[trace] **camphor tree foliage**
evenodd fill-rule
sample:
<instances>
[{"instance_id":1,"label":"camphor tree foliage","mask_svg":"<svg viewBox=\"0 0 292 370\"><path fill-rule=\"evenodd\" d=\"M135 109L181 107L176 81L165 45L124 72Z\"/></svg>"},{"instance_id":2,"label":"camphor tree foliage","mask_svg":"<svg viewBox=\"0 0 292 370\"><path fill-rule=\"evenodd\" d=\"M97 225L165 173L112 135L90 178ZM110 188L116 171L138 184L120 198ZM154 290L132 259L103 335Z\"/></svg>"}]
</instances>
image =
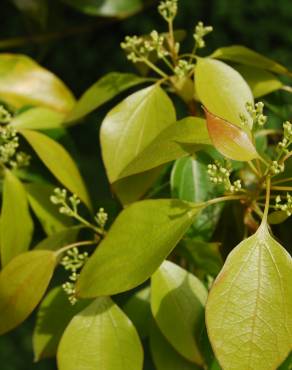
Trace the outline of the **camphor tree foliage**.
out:
<instances>
[{"instance_id":1,"label":"camphor tree foliage","mask_svg":"<svg viewBox=\"0 0 292 370\"><path fill-rule=\"evenodd\" d=\"M161 1L158 10L167 26L161 34L155 30L148 35L127 37L121 44L128 60L134 63L141 75L113 72L102 77L76 101L69 89L55 76L24 55L0 54L1 141L0 156L2 180L0 304L0 333L4 334L18 326L38 307L33 343L35 361L56 355L59 370L142 370L147 359L146 369L169 370L221 369L226 370L270 370L291 368L292 320L292 259L273 232L292 214L292 125L287 119L280 125L270 121L265 114L263 101L253 101L277 90L292 90L277 76L282 75L288 81L292 74L285 67L243 46L221 47L205 58L199 55L212 28L199 21L193 33L194 47L190 52L183 51L184 32L173 30L178 5L176 0ZM85 116L120 93L130 88L137 89L107 113L100 128L100 140L104 165L114 195L124 208L112 223L105 208L95 210L77 166L68 152L55 139L52 131L80 123ZM40 223L47 237L36 245L32 241L35 222ZM63 281L49 285L55 270L62 271ZM53 176L47 177L35 170L41 162ZM175 108L183 104L186 114L178 120ZM67 1L80 8L80 1ZM272 111L282 109L270 105Z\"/></svg>"}]
</instances>

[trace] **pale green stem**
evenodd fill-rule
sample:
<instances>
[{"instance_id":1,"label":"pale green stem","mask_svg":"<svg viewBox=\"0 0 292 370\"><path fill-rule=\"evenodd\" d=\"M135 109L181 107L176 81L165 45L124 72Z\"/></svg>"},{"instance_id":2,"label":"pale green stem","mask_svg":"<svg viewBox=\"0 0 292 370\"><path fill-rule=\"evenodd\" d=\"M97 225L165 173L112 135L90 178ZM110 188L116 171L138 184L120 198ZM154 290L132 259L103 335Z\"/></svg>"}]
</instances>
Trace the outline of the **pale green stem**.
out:
<instances>
[{"instance_id":1,"label":"pale green stem","mask_svg":"<svg viewBox=\"0 0 292 370\"><path fill-rule=\"evenodd\" d=\"M259 177L261 177L260 173L259 172L256 168L251 161L249 161L247 162L250 167L255 174Z\"/></svg>"},{"instance_id":2,"label":"pale green stem","mask_svg":"<svg viewBox=\"0 0 292 370\"><path fill-rule=\"evenodd\" d=\"M285 85L281 87L281 89L290 93L292 93L292 87L287 85Z\"/></svg>"},{"instance_id":3,"label":"pale green stem","mask_svg":"<svg viewBox=\"0 0 292 370\"><path fill-rule=\"evenodd\" d=\"M280 179L272 182L272 185L276 184L285 183L283 182L288 182L292 181L292 177L288 177L290 178Z\"/></svg>"},{"instance_id":4,"label":"pale green stem","mask_svg":"<svg viewBox=\"0 0 292 370\"><path fill-rule=\"evenodd\" d=\"M58 256L63 253L73 248L81 246L92 245L97 243L97 240L89 240L87 241L83 241L70 244L63 247L55 252L55 255Z\"/></svg>"},{"instance_id":5,"label":"pale green stem","mask_svg":"<svg viewBox=\"0 0 292 370\"><path fill-rule=\"evenodd\" d=\"M265 207L262 222L267 222L267 218L269 209L270 200L271 184L271 180L270 176L267 176L266 181L266 196Z\"/></svg>"},{"instance_id":6,"label":"pale green stem","mask_svg":"<svg viewBox=\"0 0 292 370\"><path fill-rule=\"evenodd\" d=\"M158 74L162 77L164 78L168 78L168 75L161 70L161 69L156 66L151 62L148 59L144 58L143 62L156 72Z\"/></svg>"},{"instance_id":7,"label":"pale green stem","mask_svg":"<svg viewBox=\"0 0 292 370\"><path fill-rule=\"evenodd\" d=\"M292 187L286 186L272 186L271 188L272 190L283 191L292 191Z\"/></svg>"}]
</instances>

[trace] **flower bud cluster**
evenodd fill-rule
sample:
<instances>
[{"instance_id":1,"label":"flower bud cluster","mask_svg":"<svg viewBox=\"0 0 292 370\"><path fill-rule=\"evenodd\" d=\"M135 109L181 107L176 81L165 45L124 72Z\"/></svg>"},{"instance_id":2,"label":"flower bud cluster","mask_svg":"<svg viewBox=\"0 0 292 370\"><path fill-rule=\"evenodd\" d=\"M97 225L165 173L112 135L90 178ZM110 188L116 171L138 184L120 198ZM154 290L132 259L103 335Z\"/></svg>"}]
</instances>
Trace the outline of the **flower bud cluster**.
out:
<instances>
[{"instance_id":1,"label":"flower bud cluster","mask_svg":"<svg viewBox=\"0 0 292 370\"><path fill-rule=\"evenodd\" d=\"M253 124L262 127L266 124L267 120L267 116L266 116L263 114L264 104L263 102L259 102L254 105L253 103L249 102L247 102L246 105L246 109L253 121Z\"/></svg>"},{"instance_id":2,"label":"flower bud cluster","mask_svg":"<svg viewBox=\"0 0 292 370\"><path fill-rule=\"evenodd\" d=\"M203 22L199 22L195 28L195 32L193 35L194 38L196 43L195 47L199 49L204 48L206 45L204 38L205 36L213 31L213 27L211 26L204 26Z\"/></svg>"},{"instance_id":3,"label":"flower bud cluster","mask_svg":"<svg viewBox=\"0 0 292 370\"><path fill-rule=\"evenodd\" d=\"M80 203L80 199L74 193L73 195L68 197L66 189L55 188L57 189L54 189L54 193L50 198L51 202L56 205L59 205L59 212L70 217L75 217L78 213L78 206Z\"/></svg>"},{"instance_id":4,"label":"flower bud cluster","mask_svg":"<svg viewBox=\"0 0 292 370\"><path fill-rule=\"evenodd\" d=\"M169 55L168 51L165 47L165 37L159 34L154 29L149 36L142 37L134 36L126 36L125 41L121 43L121 47L127 52L127 59L135 63L139 62L143 62L148 59L151 52L155 51L159 59L163 58Z\"/></svg>"},{"instance_id":5,"label":"flower bud cluster","mask_svg":"<svg viewBox=\"0 0 292 370\"><path fill-rule=\"evenodd\" d=\"M188 75L193 69L194 68L194 64L190 63L190 62L183 59L180 59L178 62L178 63L174 70L175 74L179 77L184 77Z\"/></svg>"},{"instance_id":6,"label":"flower bud cluster","mask_svg":"<svg viewBox=\"0 0 292 370\"><path fill-rule=\"evenodd\" d=\"M64 266L65 270L70 271L69 281L68 281L62 285L63 288L68 297L69 300L72 305L76 304L77 300L76 295L75 284L79 276L78 271L83 267L86 262L88 258L88 252L80 253L76 247L71 249L70 249L62 259L60 263Z\"/></svg>"},{"instance_id":7,"label":"flower bud cluster","mask_svg":"<svg viewBox=\"0 0 292 370\"><path fill-rule=\"evenodd\" d=\"M276 201L275 207L278 211L279 210L286 212L287 216L291 216L292 214L292 197L288 192L286 196L286 201L285 203L281 203L282 201L282 199L280 195L277 196L275 201Z\"/></svg>"},{"instance_id":8,"label":"flower bud cluster","mask_svg":"<svg viewBox=\"0 0 292 370\"><path fill-rule=\"evenodd\" d=\"M282 141L281 140L278 144L279 149L280 149L286 153L290 152L289 151L289 149L288 149L292 142L292 125L289 121L285 121L287 122L284 122L283 127L284 133Z\"/></svg>"},{"instance_id":9,"label":"flower bud cluster","mask_svg":"<svg viewBox=\"0 0 292 370\"><path fill-rule=\"evenodd\" d=\"M95 221L98 226L103 230L106 224L108 219L108 215L105 211L104 208L99 208L99 210L95 216Z\"/></svg>"},{"instance_id":10,"label":"flower bud cluster","mask_svg":"<svg viewBox=\"0 0 292 370\"><path fill-rule=\"evenodd\" d=\"M162 17L168 22L172 22L176 16L177 15L178 7L178 0L164 0L166 1L162 1L158 7L158 10Z\"/></svg>"},{"instance_id":11,"label":"flower bud cluster","mask_svg":"<svg viewBox=\"0 0 292 370\"><path fill-rule=\"evenodd\" d=\"M208 170L207 170L210 180L215 184L223 184L226 191L233 193L238 192L242 189L242 187L241 180L235 180L232 184L230 180L231 170L222 166L220 163L216 162L216 164L209 164L208 166Z\"/></svg>"},{"instance_id":12,"label":"flower bud cluster","mask_svg":"<svg viewBox=\"0 0 292 370\"><path fill-rule=\"evenodd\" d=\"M11 114L2 106L0 106L0 123L2 124L6 124L10 122L12 117L11 118Z\"/></svg>"},{"instance_id":13,"label":"flower bud cluster","mask_svg":"<svg viewBox=\"0 0 292 370\"><path fill-rule=\"evenodd\" d=\"M269 170L272 175L277 175L284 172L285 168L285 167L284 163L281 163L277 161L272 161L271 165L270 166L270 170Z\"/></svg>"}]
</instances>

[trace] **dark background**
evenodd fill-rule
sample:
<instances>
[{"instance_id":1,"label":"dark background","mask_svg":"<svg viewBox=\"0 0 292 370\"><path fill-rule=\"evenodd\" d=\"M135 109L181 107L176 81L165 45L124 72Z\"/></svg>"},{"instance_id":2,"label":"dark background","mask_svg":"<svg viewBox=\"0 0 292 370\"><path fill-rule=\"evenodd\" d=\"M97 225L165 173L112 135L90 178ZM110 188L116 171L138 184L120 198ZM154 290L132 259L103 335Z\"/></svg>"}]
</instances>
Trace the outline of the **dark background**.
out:
<instances>
[{"instance_id":1,"label":"dark background","mask_svg":"<svg viewBox=\"0 0 292 370\"><path fill-rule=\"evenodd\" d=\"M164 31L165 24L158 15L155 6L150 6L142 12L122 21L111 19L106 20L82 14L56 0L49 0L49 23L46 29L40 29L36 23L30 22L7 0L1 0L0 15L0 52L12 52L28 54L57 75L69 86L77 97L87 88L105 73L112 71L135 71L134 67L128 63L119 46L125 35L149 33L153 29ZM202 53L207 53L220 46L235 44L242 44L275 59L288 67L292 68L291 48L292 44L292 5L291 0L179 0L180 9L176 24L176 28L189 30L191 36L195 24L200 20L214 27L214 31L207 39L207 47ZM84 125L70 129L70 136L78 150L79 159L83 164L83 173L90 187L95 203L105 204L110 197L109 190L98 154L98 123L108 108L106 107L88 117ZM56 370L54 361L45 360L37 364L32 364L33 359L31 341L34 322L33 316L15 331L0 338L0 370ZM18 37L25 38L32 35L36 35L44 34L42 41L37 43L26 40L20 47L1 48L1 40ZM186 41L186 45L191 45L193 39L189 37Z\"/></svg>"}]
</instances>

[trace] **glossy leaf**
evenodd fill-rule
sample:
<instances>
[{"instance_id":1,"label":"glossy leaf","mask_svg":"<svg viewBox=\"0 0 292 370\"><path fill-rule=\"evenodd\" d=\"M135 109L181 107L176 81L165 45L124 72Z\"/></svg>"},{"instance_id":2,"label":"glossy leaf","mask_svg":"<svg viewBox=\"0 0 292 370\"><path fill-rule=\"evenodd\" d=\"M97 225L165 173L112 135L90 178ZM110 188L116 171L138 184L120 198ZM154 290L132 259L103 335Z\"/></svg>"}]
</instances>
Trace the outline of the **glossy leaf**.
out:
<instances>
[{"instance_id":1,"label":"glossy leaf","mask_svg":"<svg viewBox=\"0 0 292 370\"><path fill-rule=\"evenodd\" d=\"M13 173L6 169L5 174L3 188L3 198L1 214L1 227L0 231L1 249L1 257L2 265L6 265L11 259L21 253L26 251L29 247L32 238L33 228L33 222L30 215L26 192L22 184Z\"/></svg>"},{"instance_id":2,"label":"glossy leaf","mask_svg":"<svg viewBox=\"0 0 292 370\"><path fill-rule=\"evenodd\" d=\"M263 69L280 74L291 75L287 68L276 62L244 46L238 45L234 45L232 46L219 48L211 55L212 57L233 62L239 63Z\"/></svg>"},{"instance_id":3,"label":"glossy leaf","mask_svg":"<svg viewBox=\"0 0 292 370\"><path fill-rule=\"evenodd\" d=\"M25 55L17 54L0 54L0 73L1 77L0 84L0 99L13 106L19 108L25 105L38 105L47 107L60 112L69 112L73 107L75 103L75 99L72 94L60 79L50 72L39 65L33 60Z\"/></svg>"},{"instance_id":4,"label":"glossy leaf","mask_svg":"<svg viewBox=\"0 0 292 370\"><path fill-rule=\"evenodd\" d=\"M102 124L101 131L101 142L103 158L110 182L114 182L118 180L125 169L158 135L162 131L168 126L176 121L175 111L171 101L163 90L157 84L143 89L129 96L108 113Z\"/></svg>"},{"instance_id":5,"label":"glossy leaf","mask_svg":"<svg viewBox=\"0 0 292 370\"><path fill-rule=\"evenodd\" d=\"M48 250L57 250L63 247L72 243L75 243L82 228L82 226L77 225L79 226L74 226L66 228L49 236L38 243L34 248L35 249Z\"/></svg>"},{"instance_id":6,"label":"glossy leaf","mask_svg":"<svg viewBox=\"0 0 292 370\"><path fill-rule=\"evenodd\" d=\"M121 176L127 176L148 170L154 168L178 158L188 155L188 150L194 152L202 148L203 145L211 144L206 124L206 121L200 118L188 117L169 126L165 129L136 157L131 161L121 174ZM189 144L187 146L183 144Z\"/></svg>"},{"instance_id":7,"label":"glossy leaf","mask_svg":"<svg viewBox=\"0 0 292 370\"><path fill-rule=\"evenodd\" d=\"M122 211L115 221L107 235L83 268L77 283L77 293L82 297L91 297L105 295L110 295L126 291L139 285L149 278L173 249L192 223L195 216L203 207L194 208L192 204L175 200L163 199L165 200L148 200L134 203Z\"/></svg>"},{"instance_id":8,"label":"glossy leaf","mask_svg":"<svg viewBox=\"0 0 292 370\"><path fill-rule=\"evenodd\" d=\"M54 253L49 251L31 251L19 255L12 260L0 273L0 334L7 332L16 327L29 316L41 299L46 290L54 270L56 262L56 258Z\"/></svg>"},{"instance_id":9,"label":"glossy leaf","mask_svg":"<svg viewBox=\"0 0 292 370\"><path fill-rule=\"evenodd\" d=\"M75 305L71 305L66 294L62 288L63 287L56 287L49 292L42 302L38 310L36 322L33 335L33 342L34 358L36 362L42 358L51 357L55 355L62 335L72 318L87 306L89 302L85 300L78 301Z\"/></svg>"},{"instance_id":10,"label":"glossy leaf","mask_svg":"<svg viewBox=\"0 0 292 370\"><path fill-rule=\"evenodd\" d=\"M205 112L207 120L207 125L210 137L213 144L218 151L227 158L239 161L249 161L253 159L258 158L258 154L255 147L252 142L248 134L244 130L237 126L213 114L205 109Z\"/></svg>"},{"instance_id":11,"label":"glossy leaf","mask_svg":"<svg viewBox=\"0 0 292 370\"><path fill-rule=\"evenodd\" d=\"M143 364L143 350L137 333L132 323L127 317L113 302L109 297L103 297L97 299L86 308L74 317L69 324L61 340L57 357L59 370L82 370L86 368L88 370L142 370Z\"/></svg>"},{"instance_id":12,"label":"glossy leaf","mask_svg":"<svg viewBox=\"0 0 292 370\"><path fill-rule=\"evenodd\" d=\"M157 370L198 370L202 368L198 367L193 363L188 361L177 352L175 350L169 343L161 333L154 321L152 325L151 324L150 341L151 353Z\"/></svg>"},{"instance_id":13,"label":"glossy leaf","mask_svg":"<svg viewBox=\"0 0 292 370\"><path fill-rule=\"evenodd\" d=\"M228 65L220 61L208 58L199 60L195 69L195 82L196 92L200 100L207 109L214 114L238 126L242 126L240 118L241 113L247 116L249 128L251 129L252 125L252 119L247 115L245 106L247 102L253 102L253 97L250 89L247 83L237 71Z\"/></svg>"},{"instance_id":14,"label":"glossy leaf","mask_svg":"<svg viewBox=\"0 0 292 370\"><path fill-rule=\"evenodd\" d=\"M84 13L89 15L109 17L124 17L136 12L140 10L143 5L142 0L106 0L101 2L100 0L63 0L64 2L73 7Z\"/></svg>"},{"instance_id":15,"label":"glossy leaf","mask_svg":"<svg viewBox=\"0 0 292 370\"><path fill-rule=\"evenodd\" d=\"M125 90L137 85L148 81L148 79L140 77L136 75L127 73L111 72L101 78L87 90L85 92L77 102L77 103L73 109L66 118L66 121L74 121L78 120L86 115L90 113L111 99Z\"/></svg>"},{"instance_id":16,"label":"glossy leaf","mask_svg":"<svg viewBox=\"0 0 292 370\"><path fill-rule=\"evenodd\" d=\"M199 279L179 266L169 261L165 261L153 275L151 279L151 306L153 315L158 326L163 334L175 349L183 356L190 361L199 365L203 365L203 359L197 344L198 338L196 338L201 331L204 321L204 307L207 297L207 290Z\"/></svg>"},{"instance_id":17,"label":"glossy leaf","mask_svg":"<svg viewBox=\"0 0 292 370\"><path fill-rule=\"evenodd\" d=\"M47 136L41 133L29 130L21 130L21 133L32 147L41 160L45 165L61 183L73 193L75 193L90 209L90 201L83 180L77 167L73 160L67 151L58 143Z\"/></svg>"},{"instance_id":18,"label":"glossy leaf","mask_svg":"<svg viewBox=\"0 0 292 370\"><path fill-rule=\"evenodd\" d=\"M35 107L37 108L32 108L23 112L16 116L12 118L11 125L18 129L29 129L36 130L41 129L62 128L64 119L64 114L44 107Z\"/></svg>"},{"instance_id":19,"label":"glossy leaf","mask_svg":"<svg viewBox=\"0 0 292 370\"><path fill-rule=\"evenodd\" d=\"M272 238L264 222L255 234L241 242L229 255L221 272L218 276L211 290L206 307L206 315L209 339L210 339L217 358L223 369L230 369L245 370L249 369L258 370L274 370L280 365L291 350L292 337L291 333L292 321L292 264L291 257L277 241Z\"/></svg>"},{"instance_id":20,"label":"glossy leaf","mask_svg":"<svg viewBox=\"0 0 292 370\"><path fill-rule=\"evenodd\" d=\"M282 88L283 84L278 78L268 71L261 69L249 66L242 65L235 68L242 76L248 84L252 92L254 97L257 98L261 97L278 90Z\"/></svg>"},{"instance_id":21,"label":"glossy leaf","mask_svg":"<svg viewBox=\"0 0 292 370\"><path fill-rule=\"evenodd\" d=\"M37 183L30 183L25 185L25 187L28 197L29 203L34 213L35 213L47 235L51 235L71 225L72 225L72 219L67 216L61 214L57 206L50 201L50 197L53 193L54 187L50 185L48 185Z\"/></svg>"}]
</instances>

